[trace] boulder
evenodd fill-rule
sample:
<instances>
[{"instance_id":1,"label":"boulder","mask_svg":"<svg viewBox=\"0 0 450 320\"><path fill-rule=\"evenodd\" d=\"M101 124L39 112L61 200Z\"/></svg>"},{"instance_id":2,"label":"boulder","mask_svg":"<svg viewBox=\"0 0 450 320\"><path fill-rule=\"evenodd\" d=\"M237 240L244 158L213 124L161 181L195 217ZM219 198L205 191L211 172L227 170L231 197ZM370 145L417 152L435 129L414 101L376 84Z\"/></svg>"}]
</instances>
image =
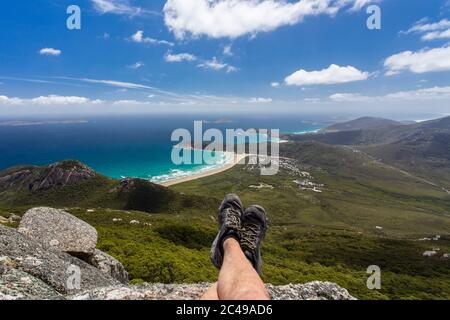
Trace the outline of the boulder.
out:
<instances>
[{"instance_id":1,"label":"boulder","mask_svg":"<svg viewBox=\"0 0 450 320\"><path fill-rule=\"evenodd\" d=\"M51 246L75 256L85 259L94 254L97 241L97 230L85 222L64 211L50 208L34 208L27 211L23 217L19 225L18 231L27 236L46 245Z\"/></svg>"},{"instance_id":2,"label":"boulder","mask_svg":"<svg viewBox=\"0 0 450 320\"><path fill-rule=\"evenodd\" d=\"M10 214L10 215L8 219L11 223L16 222L21 220L21 217L17 215L13 214Z\"/></svg>"},{"instance_id":3,"label":"boulder","mask_svg":"<svg viewBox=\"0 0 450 320\"><path fill-rule=\"evenodd\" d=\"M146 284L138 286L118 286L99 288L74 295L68 297L68 299L77 300L197 300L213 285L206 283L200 283L198 284ZM312 283L281 286L268 285L267 287L271 297L275 300L356 300L346 290L333 283L325 282L310 282Z\"/></svg>"},{"instance_id":4,"label":"boulder","mask_svg":"<svg viewBox=\"0 0 450 320\"><path fill-rule=\"evenodd\" d=\"M89 258L87 262L98 269L102 272L122 283L127 284L129 279L128 278L128 274L123 265L119 261L107 254L99 250L95 250L93 256Z\"/></svg>"},{"instance_id":5,"label":"boulder","mask_svg":"<svg viewBox=\"0 0 450 320\"><path fill-rule=\"evenodd\" d=\"M425 251L422 255L425 257L432 257L437 255L439 253L435 250L431 250L433 251Z\"/></svg>"},{"instance_id":6,"label":"boulder","mask_svg":"<svg viewBox=\"0 0 450 320\"><path fill-rule=\"evenodd\" d=\"M29 274L18 269L16 269L17 265L13 260L8 257L0 257L0 300L61 300L65 298L59 293L39 279Z\"/></svg>"},{"instance_id":7,"label":"boulder","mask_svg":"<svg viewBox=\"0 0 450 320\"><path fill-rule=\"evenodd\" d=\"M58 292L64 294L73 294L83 290L88 290L100 287L111 286L119 283L94 267L79 259L46 244L35 240L13 229L0 225L0 256L9 258L15 269L22 271L40 280Z\"/></svg>"}]
</instances>

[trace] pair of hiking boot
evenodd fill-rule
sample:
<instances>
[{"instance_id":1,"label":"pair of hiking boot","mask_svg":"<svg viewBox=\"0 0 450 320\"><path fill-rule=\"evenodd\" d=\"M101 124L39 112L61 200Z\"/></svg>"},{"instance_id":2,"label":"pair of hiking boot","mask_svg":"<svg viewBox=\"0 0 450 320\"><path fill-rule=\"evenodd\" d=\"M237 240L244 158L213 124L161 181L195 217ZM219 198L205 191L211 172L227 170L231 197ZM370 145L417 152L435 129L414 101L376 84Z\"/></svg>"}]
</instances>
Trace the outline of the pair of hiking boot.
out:
<instances>
[{"instance_id":1,"label":"pair of hiking boot","mask_svg":"<svg viewBox=\"0 0 450 320\"><path fill-rule=\"evenodd\" d=\"M265 236L268 226L267 218L265 209L260 206L254 205L244 210L242 203L237 195L231 194L226 196L219 209L218 219L219 225L219 232L213 243L211 250L211 261L219 270L222 266L224 254L223 243L229 238L233 238L238 241L246 257L252 264L258 274L262 274L261 243Z\"/></svg>"}]
</instances>

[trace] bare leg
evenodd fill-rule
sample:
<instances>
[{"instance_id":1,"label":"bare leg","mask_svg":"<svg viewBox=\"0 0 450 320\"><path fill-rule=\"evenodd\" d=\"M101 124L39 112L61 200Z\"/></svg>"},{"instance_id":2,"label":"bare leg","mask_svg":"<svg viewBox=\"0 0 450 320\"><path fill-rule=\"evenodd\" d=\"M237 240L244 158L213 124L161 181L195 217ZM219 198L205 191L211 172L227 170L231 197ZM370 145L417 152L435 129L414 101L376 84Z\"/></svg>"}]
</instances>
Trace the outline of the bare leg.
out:
<instances>
[{"instance_id":1,"label":"bare leg","mask_svg":"<svg viewBox=\"0 0 450 320\"><path fill-rule=\"evenodd\" d=\"M217 288L217 283L215 283L212 287L207 290L201 298L200 300L204 300L209 301L219 300L219 298Z\"/></svg>"},{"instance_id":2,"label":"bare leg","mask_svg":"<svg viewBox=\"0 0 450 320\"><path fill-rule=\"evenodd\" d=\"M232 238L228 238L223 244L224 252L224 258L223 265L220 271L217 290L220 300L270 300L270 297L260 277L244 254L240 246L239 242Z\"/></svg>"}]
</instances>

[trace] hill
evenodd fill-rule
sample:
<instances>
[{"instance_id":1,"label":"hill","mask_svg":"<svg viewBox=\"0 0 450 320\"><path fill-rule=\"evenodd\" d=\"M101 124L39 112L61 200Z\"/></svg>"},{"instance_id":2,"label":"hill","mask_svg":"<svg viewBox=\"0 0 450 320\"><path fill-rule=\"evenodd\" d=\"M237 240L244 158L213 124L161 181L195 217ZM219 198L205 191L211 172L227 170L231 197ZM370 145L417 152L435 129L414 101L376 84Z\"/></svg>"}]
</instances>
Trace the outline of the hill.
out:
<instances>
[{"instance_id":1,"label":"hill","mask_svg":"<svg viewBox=\"0 0 450 320\"><path fill-rule=\"evenodd\" d=\"M348 131L364 130L373 129L378 129L395 126L401 125L402 123L388 119L372 117L363 117L350 121L342 123L337 123L327 127L327 128L321 130L321 132L327 132Z\"/></svg>"},{"instance_id":2,"label":"hill","mask_svg":"<svg viewBox=\"0 0 450 320\"><path fill-rule=\"evenodd\" d=\"M174 212L180 207L197 207L208 206L208 200L203 197L194 197L179 194L162 186L140 179L128 179L116 180L108 178L97 173L85 165L75 160L68 160L46 166L21 166L8 169L0 172L0 206L6 207L29 206L51 206L62 207L105 208L125 210L135 210L147 212Z\"/></svg>"},{"instance_id":3,"label":"hill","mask_svg":"<svg viewBox=\"0 0 450 320\"><path fill-rule=\"evenodd\" d=\"M349 131L325 132L317 134L301 135L288 135L283 138L293 141L314 141L334 145L342 145L351 146L385 163L402 169L440 186L446 190L450 189L450 149L450 117L406 125L389 125L382 128L368 128Z\"/></svg>"}]
</instances>

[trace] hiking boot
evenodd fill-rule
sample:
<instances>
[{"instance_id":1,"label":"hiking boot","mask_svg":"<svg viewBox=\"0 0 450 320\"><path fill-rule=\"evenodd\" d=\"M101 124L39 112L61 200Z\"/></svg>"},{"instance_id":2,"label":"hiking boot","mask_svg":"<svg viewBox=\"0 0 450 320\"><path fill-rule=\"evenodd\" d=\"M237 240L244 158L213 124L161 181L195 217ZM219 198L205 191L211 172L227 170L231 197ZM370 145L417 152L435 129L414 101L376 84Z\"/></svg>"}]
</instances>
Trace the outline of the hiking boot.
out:
<instances>
[{"instance_id":1,"label":"hiking boot","mask_svg":"<svg viewBox=\"0 0 450 320\"><path fill-rule=\"evenodd\" d=\"M242 250L260 276L262 273L261 243L265 236L268 227L268 223L265 209L260 206L251 206L245 210L242 220L241 238L240 242Z\"/></svg>"},{"instance_id":2,"label":"hiking boot","mask_svg":"<svg viewBox=\"0 0 450 320\"><path fill-rule=\"evenodd\" d=\"M212 246L210 256L213 265L219 269L222 267L224 254L223 244L226 239L233 238L240 242L241 221L243 213L243 206L241 201L237 195L231 194L225 197L219 209L218 219L219 225L219 232Z\"/></svg>"}]
</instances>

